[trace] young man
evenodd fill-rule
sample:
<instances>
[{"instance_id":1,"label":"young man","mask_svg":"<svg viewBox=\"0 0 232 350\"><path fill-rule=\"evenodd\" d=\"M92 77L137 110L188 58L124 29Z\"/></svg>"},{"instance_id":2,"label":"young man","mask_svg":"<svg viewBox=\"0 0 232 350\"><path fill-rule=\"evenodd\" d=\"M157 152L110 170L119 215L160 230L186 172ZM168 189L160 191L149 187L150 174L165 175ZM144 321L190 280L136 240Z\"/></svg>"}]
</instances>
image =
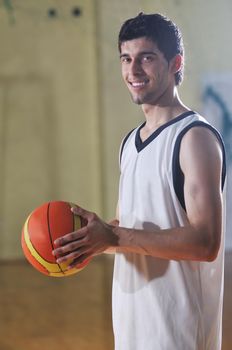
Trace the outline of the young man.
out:
<instances>
[{"instance_id":1,"label":"young man","mask_svg":"<svg viewBox=\"0 0 232 350\"><path fill-rule=\"evenodd\" d=\"M159 14L140 14L136 17L128 20L123 25L119 34L119 47L123 78L131 94L133 101L141 106L145 116L145 122L127 135L122 144L120 152L121 164L121 174L119 192L118 217L113 223L107 224L94 214L80 208L73 208L74 213L83 217L87 222L86 226L56 241L57 248L54 252L59 263L71 257L75 259L73 265L77 265L89 256L111 251L116 253L113 286L113 321L116 350L219 350L221 346L221 332L223 289L224 240L223 229L225 166L225 154L221 138L217 131L200 116L184 105L178 96L177 87L183 79L184 52L181 34L177 26L170 20Z\"/></svg>"}]
</instances>

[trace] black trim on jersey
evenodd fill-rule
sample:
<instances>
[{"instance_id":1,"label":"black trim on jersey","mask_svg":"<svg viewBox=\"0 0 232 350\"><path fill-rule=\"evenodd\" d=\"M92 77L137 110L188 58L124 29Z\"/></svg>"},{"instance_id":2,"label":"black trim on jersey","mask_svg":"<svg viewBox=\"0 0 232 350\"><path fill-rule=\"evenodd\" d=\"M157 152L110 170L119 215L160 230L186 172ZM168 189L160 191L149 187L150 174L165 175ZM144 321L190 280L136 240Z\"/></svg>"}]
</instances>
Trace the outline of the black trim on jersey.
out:
<instances>
[{"instance_id":1,"label":"black trim on jersey","mask_svg":"<svg viewBox=\"0 0 232 350\"><path fill-rule=\"evenodd\" d=\"M181 169L179 159L179 155L181 142L183 137L190 128L198 126L205 127L212 131L217 138L221 145L223 158L222 173L221 189L223 190L225 182L226 172L226 156L224 144L220 134L219 133L215 128L208 124L204 122L200 121L195 121L182 130L178 136L174 147L172 166L173 178L173 183L175 191L176 194L183 209L186 211L185 201L184 196L184 175Z\"/></svg>"},{"instance_id":2,"label":"black trim on jersey","mask_svg":"<svg viewBox=\"0 0 232 350\"><path fill-rule=\"evenodd\" d=\"M146 122L143 123L138 129L136 133L135 141L135 145L138 153L139 152L142 150L158 136L164 129L173 124L195 113L192 111L187 111L178 116L161 126L156 130L143 142L141 139L140 134L140 130L145 126Z\"/></svg>"},{"instance_id":3,"label":"black trim on jersey","mask_svg":"<svg viewBox=\"0 0 232 350\"><path fill-rule=\"evenodd\" d=\"M121 165L121 163L122 153L126 142L131 134L135 129L132 129L124 138L122 142L122 143L120 151L119 161Z\"/></svg>"}]
</instances>

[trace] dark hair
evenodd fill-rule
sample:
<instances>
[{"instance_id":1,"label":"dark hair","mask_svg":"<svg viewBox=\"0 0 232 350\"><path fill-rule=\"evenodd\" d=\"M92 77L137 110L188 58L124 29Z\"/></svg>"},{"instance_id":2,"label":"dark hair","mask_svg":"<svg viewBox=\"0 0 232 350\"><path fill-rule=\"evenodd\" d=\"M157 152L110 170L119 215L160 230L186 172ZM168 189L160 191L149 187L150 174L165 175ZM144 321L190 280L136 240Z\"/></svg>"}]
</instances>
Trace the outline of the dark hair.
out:
<instances>
[{"instance_id":1,"label":"dark hair","mask_svg":"<svg viewBox=\"0 0 232 350\"><path fill-rule=\"evenodd\" d=\"M118 48L121 53L121 44L126 41L136 39L141 37L145 37L155 42L158 48L164 55L164 56L168 62L175 56L178 54L184 56L184 48L183 44L182 35L177 25L170 20L166 17L160 14L147 14L141 13L133 18L126 20L123 24L120 30L118 40ZM175 82L177 86L182 82L183 78L183 74L184 66L179 71L175 73Z\"/></svg>"}]
</instances>

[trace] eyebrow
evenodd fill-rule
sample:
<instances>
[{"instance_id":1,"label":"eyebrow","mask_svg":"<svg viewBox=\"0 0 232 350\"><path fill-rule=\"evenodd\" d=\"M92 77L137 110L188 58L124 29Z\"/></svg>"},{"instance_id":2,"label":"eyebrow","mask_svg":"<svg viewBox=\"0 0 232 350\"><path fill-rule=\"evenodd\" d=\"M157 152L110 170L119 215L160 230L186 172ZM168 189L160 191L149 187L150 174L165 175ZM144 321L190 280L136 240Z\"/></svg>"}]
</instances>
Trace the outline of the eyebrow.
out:
<instances>
[{"instance_id":1,"label":"eyebrow","mask_svg":"<svg viewBox=\"0 0 232 350\"><path fill-rule=\"evenodd\" d=\"M139 56L148 55L156 55L157 53L153 51L141 51L143 52L139 52L138 56L139 54ZM120 54L120 58L125 57L129 57L130 55L126 53L122 53L124 54Z\"/></svg>"}]
</instances>

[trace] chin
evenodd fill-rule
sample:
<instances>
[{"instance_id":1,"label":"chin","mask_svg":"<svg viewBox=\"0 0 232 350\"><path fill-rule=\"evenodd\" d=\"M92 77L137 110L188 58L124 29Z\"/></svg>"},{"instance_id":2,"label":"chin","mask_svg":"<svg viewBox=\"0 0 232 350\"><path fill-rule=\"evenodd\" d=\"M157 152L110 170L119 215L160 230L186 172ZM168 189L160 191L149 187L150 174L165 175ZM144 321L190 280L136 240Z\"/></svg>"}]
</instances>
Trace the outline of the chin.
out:
<instances>
[{"instance_id":1,"label":"chin","mask_svg":"<svg viewBox=\"0 0 232 350\"><path fill-rule=\"evenodd\" d=\"M133 99L133 102L138 105L142 105L144 103L139 99Z\"/></svg>"},{"instance_id":2,"label":"chin","mask_svg":"<svg viewBox=\"0 0 232 350\"><path fill-rule=\"evenodd\" d=\"M154 100L154 95L153 93L151 94L147 94L143 96L138 96L138 95L136 96L132 94L131 95L133 102L138 105L147 104L153 104Z\"/></svg>"},{"instance_id":3,"label":"chin","mask_svg":"<svg viewBox=\"0 0 232 350\"><path fill-rule=\"evenodd\" d=\"M142 98L140 97L131 95L132 99L135 104L142 105L144 102Z\"/></svg>"}]
</instances>

